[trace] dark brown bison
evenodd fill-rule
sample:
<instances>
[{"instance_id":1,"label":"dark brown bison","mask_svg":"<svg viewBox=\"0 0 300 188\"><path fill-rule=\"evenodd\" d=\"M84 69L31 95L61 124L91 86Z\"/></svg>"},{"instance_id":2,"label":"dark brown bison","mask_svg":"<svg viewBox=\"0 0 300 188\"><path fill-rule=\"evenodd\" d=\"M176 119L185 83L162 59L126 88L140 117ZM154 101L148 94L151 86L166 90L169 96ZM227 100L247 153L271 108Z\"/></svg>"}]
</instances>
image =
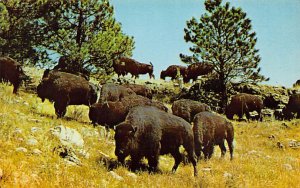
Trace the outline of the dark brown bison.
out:
<instances>
[{"instance_id":1,"label":"dark brown bison","mask_svg":"<svg viewBox=\"0 0 300 188\"><path fill-rule=\"evenodd\" d=\"M197 176L196 162L196 158L194 150L194 141L192 127L190 124L181 118L160 110L154 107L146 106L140 106L131 109L128 114L125 121L116 126L115 137L116 145L115 154L118 158L118 161L124 164L126 157L130 155L133 169L137 169L140 160L144 157L148 160L150 171L155 172L159 171L158 166L159 155L170 154L174 157L175 161L172 171L175 172L183 158L179 150L179 148L182 144L188 154L188 158L192 163L194 167L194 175Z\"/></svg>"},{"instance_id":2,"label":"dark brown bison","mask_svg":"<svg viewBox=\"0 0 300 188\"><path fill-rule=\"evenodd\" d=\"M153 101L145 97L138 95L130 95L123 98L119 101L114 102L110 101L103 103L96 103L91 106L89 112L89 117L92 122L93 125L99 124L107 127L108 128L112 128L119 123L120 123L125 120L126 116L131 108L141 105L155 106L156 107L167 112L168 108L164 106L161 102L155 101Z\"/></svg>"},{"instance_id":3,"label":"dark brown bison","mask_svg":"<svg viewBox=\"0 0 300 188\"><path fill-rule=\"evenodd\" d=\"M130 95L136 95L134 91L132 89L125 87L124 86L111 83L106 83L108 84L104 84L101 88L101 92L99 102L102 103L109 101L118 101L122 99L124 97Z\"/></svg>"},{"instance_id":4,"label":"dark brown bison","mask_svg":"<svg viewBox=\"0 0 300 188\"><path fill-rule=\"evenodd\" d=\"M257 96L251 94L243 93L239 93L241 94L237 94L231 97L231 101L229 105L228 104L225 110L225 113L228 119L233 119L234 114L235 115L238 115L239 118L242 119L243 115L246 114L247 119L250 120L250 112L255 111L258 113L258 118L261 122L262 120L262 118L261 111L264 106L263 104L263 100Z\"/></svg>"},{"instance_id":5,"label":"dark brown bison","mask_svg":"<svg viewBox=\"0 0 300 188\"><path fill-rule=\"evenodd\" d=\"M81 76L77 76L69 73L52 70L44 73L43 78L41 82L37 87L37 95L43 100L48 99L54 103L55 112L58 117L62 117L65 115L67 106L70 105L81 105L81 104L90 106L91 104L95 103L97 99L97 95L98 91L95 90L96 86L89 82Z\"/></svg>"},{"instance_id":6,"label":"dark brown bison","mask_svg":"<svg viewBox=\"0 0 300 188\"><path fill-rule=\"evenodd\" d=\"M226 152L226 148L224 144L224 140L226 140L230 151L230 158L233 159L233 151L234 147L233 145L234 135L234 131L232 123L225 118L217 114L210 112L200 112L195 116L193 129L194 133L195 145L195 153L199 159L202 151L205 159L210 159L213 153L215 144L220 146L221 152L221 157L225 157L224 156Z\"/></svg>"},{"instance_id":7,"label":"dark brown bison","mask_svg":"<svg viewBox=\"0 0 300 188\"><path fill-rule=\"evenodd\" d=\"M294 87L300 86L300 80L298 80L294 83L296 84L293 84L293 88Z\"/></svg>"},{"instance_id":8,"label":"dark brown bison","mask_svg":"<svg viewBox=\"0 0 300 188\"><path fill-rule=\"evenodd\" d=\"M121 86L124 86L131 89L132 90L138 95L140 95L146 97L150 99L152 99L152 90L144 85L134 84L125 84Z\"/></svg>"},{"instance_id":9,"label":"dark brown bison","mask_svg":"<svg viewBox=\"0 0 300 188\"><path fill-rule=\"evenodd\" d=\"M172 80L175 80L177 76L179 70L180 75L183 76L184 76L185 73L187 68L184 66L176 65L172 65L170 66L165 70L161 71L160 78L164 80L165 80L166 77L171 77Z\"/></svg>"},{"instance_id":10,"label":"dark brown bison","mask_svg":"<svg viewBox=\"0 0 300 188\"><path fill-rule=\"evenodd\" d=\"M288 104L284 107L282 113L283 111L284 118L289 120L293 118L294 116L294 114L296 114L296 118L300 118L300 93L296 94L294 94L289 97L289 99Z\"/></svg>"},{"instance_id":11,"label":"dark brown bison","mask_svg":"<svg viewBox=\"0 0 300 188\"><path fill-rule=\"evenodd\" d=\"M115 63L117 64L113 67L116 68L115 71L118 75L122 75L124 74L131 73L132 77L138 78L137 77L141 74L149 74L150 80L153 76L154 79L153 69L153 65L150 61L150 65L148 64L141 63L131 58L126 57L122 57Z\"/></svg>"},{"instance_id":12,"label":"dark brown bison","mask_svg":"<svg viewBox=\"0 0 300 188\"><path fill-rule=\"evenodd\" d=\"M13 93L16 94L23 80L24 81L25 81L30 78L26 75L25 74L20 64L11 58L9 57L0 57L0 81L5 82L10 82L13 86Z\"/></svg>"},{"instance_id":13,"label":"dark brown bison","mask_svg":"<svg viewBox=\"0 0 300 188\"><path fill-rule=\"evenodd\" d=\"M191 79L194 81L196 81L198 77L198 76L205 75L213 71L213 66L209 64L205 63L196 63L189 65L187 68L183 78L184 83L188 83Z\"/></svg>"},{"instance_id":14,"label":"dark brown bison","mask_svg":"<svg viewBox=\"0 0 300 188\"><path fill-rule=\"evenodd\" d=\"M187 121L190 122L192 122L194 117L197 113L205 111L209 111L211 110L209 106L203 103L197 102L199 101L195 101L188 99L179 99L181 100L174 101L172 107L172 111L174 115L181 117Z\"/></svg>"}]
</instances>

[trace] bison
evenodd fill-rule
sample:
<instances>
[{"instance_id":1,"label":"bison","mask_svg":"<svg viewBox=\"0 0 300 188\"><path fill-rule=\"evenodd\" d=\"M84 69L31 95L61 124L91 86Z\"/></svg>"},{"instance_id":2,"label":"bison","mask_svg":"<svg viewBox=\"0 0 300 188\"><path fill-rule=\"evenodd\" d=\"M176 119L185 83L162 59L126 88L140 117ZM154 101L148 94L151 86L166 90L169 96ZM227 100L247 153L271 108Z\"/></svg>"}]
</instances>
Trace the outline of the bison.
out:
<instances>
[{"instance_id":1,"label":"bison","mask_svg":"<svg viewBox=\"0 0 300 188\"><path fill-rule=\"evenodd\" d=\"M133 169L137 169L139 162L143 157L147 158L151 173L159 171L158 166L159 155L170 154L174 157L175 161L172 171L175 172L183 158L179 150L179 148L182 144L188 154L188 159L192 162L194 169L194 175L197 176L196 162L196 158L194 150L194 140L192 128L190 124L181 118L160 110L154 107L146 106L139 106L131 109L128 114L125 121L116 126L115 135L115 144L116 142L115 154L120 162L124 164L126 157L130 155Z\"/></svg>"},{"instance_id":2,"label":"bison","mask_svg":"<svg viewBox=\"0 0 300 188\"><path fill-rule=\"evenodd\" d=\"M172 110L173 114L182 118L191 123L192 122L194 117L197 113L205 111L209 111L211 110L209 106L203 103L197 102L199 101L195 101L188 99L181 99L176 101L175 101L172 106Z\"/></svg>"},{"instance_id":3,"label":"bison","mask_svg":"<svg viewBox=\"0 0 300 188\"><path fill-rule=\"evenodd\" d=\"M232 120L234 115L238 115L240 120L241 118L242 120L243 115L246 114L247 119L250 120L250 112L255 111L258 113L258 118L261 122L262 120L262 118L261 111L264 106L263 104L263 100L257 96L250 94L244 93L242 93L232 96L230 104L226 106L225 113L227 118Z\"/></svg>"},{"instance_id":4,"label":"bison","mask_svg":"<svg viewBox=\"0 0 300 188\"><path fill-rule=\"evenodd\" d=\"M131 108L136 107L134 106L145 105L154 106L158 108L167 112L168 108L166 107L161 103L157 101L153 101L145 97L138 95L130 95L121 99L121 101L117 101L115 102L109 101L105 103L96 103L91 106L89 112L89 117L92 122L93 125L96 126L96 124L104 125L108 128L112 128L119 123L120 123L125 120L126 116Z\"/></svg>"},{"instance_id":5,"label":"bison","mask_svg":"<svg viewBox=\"0 0 300 188\"><path fill-rule=\"evenodd\" d=\"M37 87L37 93L40 98L44 101L45 99L49 99L49 101L54 102L54 106L57 117L62 117L65 115L67 106L70 105L81 105L81 104L90 106L92 104L96 102L97 98L98 91L94 89L97 87L80 76L77 76L72 74L55 70L50 71L44 72L43 79Z\"/></svg>"},{"instance_id":6,"label":"bison","mask_svg":"<svg viewBox=\"0 0 300 188\"><path fill-rule=\"evenodd\" d=\"M183 78L184 83L188 83L191 79L194 81L196 81L198 77L198 76L205 75L212 72L213 70L213 66L209 64L205 63L196 63L189 65L186 70L184 75Z\"/></svg>"},{"instance_id":7,"label":"bison","mask_svg":"<svg viewBox=\"0 0 300 188\"><path fill-rule=\"evenodd\" d=\"M153 69L153 65L150 61L150 65L148 64L141 63L133 59L126 57L122 57L115 63L114 68L115 72L119 75L126 75L127 73L131 73L132 77L138 78L139 74L149 74L150 79L153 78L154 78Z\"/></svg>"},{"instance_id":8,"label":"bison","mask_svg":"<svg viewBox=\"0 0 300 188\"><path fill-rule=\"evenodd\" d=\"M205 159L210 159L213 153L214 149L214 145L219 145L221 152L221 157L225 157L224 156L226 152L226 148L224 144L224 140L226 140L230 151L230 155L231 161L233 158L233 153L234 145L233 147L234 133L234 129L232 123L225 118L217 114L210 112L200 112L195 116L193 121L194 123L193 129L195 142L195 152L197 157L200 158L202 150Z\"/></svg>"},{"instance_id":9,"label":"bison","mask_svg":"<svg viewBox=\"0 0 300 188\"><path fill-rule=\"evenodd\" d=\"M106 83L108 84L104 84L101 88L101 93L100 97L99 102L102 103L109 101L118 101L122 98L129 95L136 95L134 91L132 89L125 87L124 86L111 83Z\"/></svg>"},{"instance_id":10,"label":"bison","mask_svg":"<svg viewBox=\"0 0 300 188\"><path fill-rule=\"evenodd\" d=\"M10 82L13 86L13 93L16 94L22 82L28 80L29 78L24 72L20 64L13 59L9 57L0 57L0 81L5 82Z\"/></svg>"},{"instance_id":11,"label":"bison","mask_svg":"<svg viewBox=\"0 0 300 188\"><path fill-rule=\"evenodd\" d=\"M143 85L135 84L125 84L122 86L124 86L131 89L132 90L138 95L140 95L146 97L150 99L152 99L152 90L149 88Z\"/></svg>"},{"instance_id":12,"label":"bison","mask_svg":"<svg viewBox=\"0 0 300 188\"><path fill-rule=\"evenodd\" d=\"M289 99L288 104L284 107L282 113L283 111L284 118L289 120L293 118L294 117L293 114L294 113L296 114L296 118L300 118L300 93L296 94L294 94L289 97Z\"/></svg>"},{"instance_id":13,"label":"bison","mask_svg":"<svg viewBox=\"0 0 300 188\"><path fill-rule=\"evenodd\" d=\"M161 71L160 78L164 80L165 80L166 77L171 77L172 80L175 80L178 75L177 76L179 70L180 75L183 76L184 76L184 75L186 71L186 67L177 65L172 65L170 66L165 70Z\"/></svg>"}]
</instances>

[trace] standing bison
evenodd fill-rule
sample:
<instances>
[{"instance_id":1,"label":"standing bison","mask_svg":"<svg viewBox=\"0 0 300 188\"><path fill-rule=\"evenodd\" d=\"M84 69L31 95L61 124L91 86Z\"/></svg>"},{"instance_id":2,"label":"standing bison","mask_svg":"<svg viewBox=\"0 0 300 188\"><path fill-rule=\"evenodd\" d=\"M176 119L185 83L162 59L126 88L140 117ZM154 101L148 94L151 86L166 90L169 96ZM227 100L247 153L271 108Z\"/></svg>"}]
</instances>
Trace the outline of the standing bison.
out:
<instances>
[{"instance_id":1,"label":"standing bison","mask_svg":"<svg viewBox=\"0 0 300 188\"><path fill-rule=\"evenodd\" d=\"M195 145L195 152L198 158L200 158L201 151L203 151L204 157L206 159L210 159L213 153L214 149L214 145L219 145L221 152L221 157L225 157L224 156L226 152L226 148L224 144L224 140L226 140L230 151L230 158L233 159L233 149L234 131L232 123L227 120L221 116L217 114L210 112L200 112L195 116L193 129L194 133Z\"/></svg>"},{"instance_id":2,"label":"standing bison","mask_svg":"<svg viewBox=\"0 0 300 188\"><path fill-rule=\"evenodd\" d=\"M182 144L188 154L189 159L192 163L194 167L194 175L197 176L196 162L196 158L194 150L194 140L191 125L181 118L160 110L154 107L146 106L141 106L130 109L125 121L116 126L115 138L116 146L115 152L119 162L124 163L126 157L130 155L132 162L132 168L137 169L139 161L144 157L148 160L150 171L155 172L159 171L158 166L159 155L170 154L174 157L175 161L172 171L175 172L183 158L179 150L179 148Z\"/></svg>"},{"instance_id":3,"label":"standing bison","mask_svg":"<svg viewBox=\"0 0 300 188\"><path fill-rule=\"evenodd\" d=\"M263 104L263 100L257 96L251 94L242 93L232 96L230 104L226 107L225 112L226 115L228 119L233 119L234 114L239 116L239 119L243 119L242 118L245 113L248 120L252 117L250 117L250 112L255 111L258 113L258 118L261 122L262 120L262 118L261 111L264 106Z\"/></svg>"},{"instance_id":4,"label":"standing bison","mask_svg":"<svg viewBox=\"0 0 300 188\"><path fill-rule=\"evenodd\" d=\"M183 76L184 76L184 75L186 71L186 67L177 65L172 65L170 66L165 70L161 71L160 78L164 80L165 80L166 77L171 77L172 80L175 80L177 76L179 70L180 75Z\"/></svg>"},{"instance_id":5,"label":"standing bison","mask_svg":"<svg viewBox=\"0 0 300 188\"><path fill-rule=\"evenodd\" d=\"M161 103L157 101L153 101L145 97L138 95L130 95L123 98L119 101L115 101L115 102L110 101L103 103L96 103L91 106L89 112L89 117L92 122L93 125L99 124L105 126L109 128L112 128L119 123L120 123L125 120L126 116L131 108L142 105L153 106L157 107L158 109L163 110L167 112L168 108L166 107Z\"/></svg>"},{"instance_id":6,"label":"standing bison","mask_svg":"<svg viewBox=\"0 0 300 188\"><path fill-rule=\"evenodd\" d=\"M300 118L300 94L298 93L299 94L294 94L289 97L289 99L288 103L285 107L282 112L283 112L283 114L284 118L289 120L293 118L295 116L292 114L296 114L296 118Z\"/></svg>"},{"instance_id":7,"label":"standing bison","mask_svg":"<svg viewBox=\"0 0 300 188\"><path fill-rule=\"evenodd\" d=\"M89 106L97 101L97 91L95 86L91 83L90 83L85 79L83 77L74 75L69 73L54 70L45 72L43 78L41 82L37 87L37 95L43 100L48 99L54 103L55 112L58 117L62 117L65 115L67 106L70 105L87 105Z\"/></svg>"},{"instance_id":8,"label":"standing bison","mask_svg":"<svg viewBox=\"0 0 300 188\"><path fill-rule=\"evenodd\" d=\"M211 110L209 106L203 103L197 102L199 101L195 101L188 99L181 99L176 101L175 101L172 106L172 110L173 114L182 118L189 122L192 122L194 117L197 113L205 111L209 111Z\"/></svg>"},{"instance_id":9,"label":"standing bison","mask_svg":"<svg viewBox=\"0 0 300 188\"><path fill-rule=\"evenodd\" d=\"M115 72L119 75L126 75L127 73L131 73L132 77L138 78L137 77L141 74L149 74L150 79L153 78L154 78L153 69L153 65L150 61L150 65L148 64L141 63L133 59L125 57L122 57L116 61L113 66Z\"/></svg>"},{"instance_id":10,"label":"standing bison","mask_svg":"<svg viewBox=\"0 0 300 188\"><path fill-rule=\"evenodd\" d=\"M13 93L16 94L22 82L28 79L28 76L26 76L20 64L11 58L9 57L0 57L0 81L5 82L10 82L13 86Z\"/></svg>"},{"instance_id":11,"label":"standing bison","mask_svg":"<svg viewBox=\"0 0 300 188\"><path fill-rule=\"evenodd\" d=\"M194 81L196 81L198 77L198 76L205 75L213 71L213 66L209 64L205 63L195 63L190 65L189 64L188 68L187 68L183 78L184 83L188 83L191 79Z\"/></svg>"}]
</instances>

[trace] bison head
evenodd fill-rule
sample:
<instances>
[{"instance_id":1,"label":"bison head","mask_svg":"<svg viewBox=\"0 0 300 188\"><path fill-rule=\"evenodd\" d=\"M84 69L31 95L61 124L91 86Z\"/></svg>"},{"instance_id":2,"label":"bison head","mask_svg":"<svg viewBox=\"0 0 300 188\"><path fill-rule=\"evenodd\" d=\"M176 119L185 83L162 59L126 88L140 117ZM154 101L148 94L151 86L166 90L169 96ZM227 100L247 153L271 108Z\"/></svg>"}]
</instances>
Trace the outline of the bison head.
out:
<instances>
[{"instance_id":1,"label":"bison head","mask_svg":"<svg viewBox=\"0 0 300 188\"><path fill-rule=\"evenodd\" d=\"M161 79L165 80L166 74L165 76L166 72L167 71L161 71L160 78Z\"/></svg>"},{"instance_id":2,"label":"bison head","mask_svg":"<svg viewBox=\"0 0 300 188\"><path fill-rule=\"evenodd\" d=\"M125 159L129 154L130 156L131 151L135 149L135 147L137 144L135 138L137 127L133 127L133 126L125 122L123 122L116 126L115 135L116 148L115 149L115 155L118 157L118 161L122 163L124 163Z\"/></svg>"},{"instance_id":3,"label":"bison head","mask_svg":"<svg viewBox=\"0 0 300 188\"><path fill-rule=\"evenodd\" d=\"M225 114L227 118L232 120L234 115L234 114L231 109L230 105L226 106L225 110Z\"/></svg>"}]
</instances>

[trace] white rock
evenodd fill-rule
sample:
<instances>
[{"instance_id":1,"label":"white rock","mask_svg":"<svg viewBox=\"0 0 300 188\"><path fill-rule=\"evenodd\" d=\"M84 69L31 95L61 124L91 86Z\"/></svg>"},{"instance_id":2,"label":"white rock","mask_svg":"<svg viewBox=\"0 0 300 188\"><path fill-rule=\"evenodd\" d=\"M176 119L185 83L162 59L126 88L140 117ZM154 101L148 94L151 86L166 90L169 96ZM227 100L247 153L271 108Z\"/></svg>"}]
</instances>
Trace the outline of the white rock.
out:
<instances>
[{"instance_id":1,"label":"white rock","mask_svg":"<svg viewBox=\"0 0 300 188\"><path fill-rule=\"evenodd\" d=\"M134 179L137 179L137 175L131 172L128 172L126 175Z\"/></svg>"},{"instance_id":2,"label":"white rock","mask_svg":"<svg viewBox=\"0 0 300 188\"><path fill-rule=\"evenodd\" d=\"M287 164L283 164L283 167L287 170L293 170L293 167L289 164L285 163Z\"/></svg>"},{"instance_id":3,"label":"white rock","mask_svg":"<svg viewBox=\"0 0 300 188\"><path fill-rule=\"evenodd\" d=\"M32 153L35 155L38 155L43 154L41 153L43 152L38 149L33 149Z\"/></svg>"},{"instance_id":4,"label":"white rock","mask_svg":"<svg viewBox=\"0 0 300 188\"><path fill-rule=\"evenodd\" d=\"M27 149L23 147L20 147L16 148L17 153L18 152L22 152L26 153L27 151Z\"/></svg>"},{"instance_id":5,"label":"white rock","mask_svg":"<svg viewBox=\"0 0 300 188\"><path fill-rule=\"evenodd\" d=\"M226 178L232 178L234 176L230 173L226 172L224 172L223 177Z\"/></svg>"},{"instance_id":6,"label":"white rock","mask_svg":"<svg viewBox=\"0 0 300 188\"><path fill-rule=\"evenodd\" d=\"M37 127L32 127L31 130L32 133L34 133L41 130L41 128Z\"/></svg>"},{"instance_id":7,"label":"white rock","mask_svg":"<svg viewBox=\"0 0 300 188\"><path fill-rule=\"evenodd\" d=\"M91 158L90 157L89 151L88 153L86 150L80 149L78 152L78 154L87 159Z\"/></svg>"},{"instance_id":8,"label":"white rock","mask_svg":"<svg viewBox=\"0 0 300 188\"><path fill-rule=\"evenodd\" d=\"M66 145L71 144L75 145L79 147L83 147L84 145L84 141L80 133L78 133L75 129L69 128L61 125L50 129L51 133L59 138L62 144Z\"/></svg>"},{"instance_id":9,"label":"white rock","mask_svg":"<svg viewBox=\"0 0 300 188\"><path fill-rule=\"evenodd\" d=\"M32 145L32 146L37 144L38 142L36 139L32 138L31 138L27 140L27 145Z\"/></svg>"},{"instance_id":10,"label":"white rock","mask_svg":"<svg viewBox=\"0 0 300 188\"><path fill-rule=\"evenodd\" d=\"M200 169L204 172L211 172L213 170L209 167L204 168Z\"/></svg>"},{"instance_id":11,"label":"white rock","mask_svg":"<svg viewBox=\"0 0 300 188\"><path fill-rule=\"evenodd\" d=\"M17 127L14 131L14 133L19 134L23 133L22 132L22 129L18 128Z\"/></svg>"},{"instance_id":12,"label":"white rock","mask_svg":"<svg viewBox=\"0 0 300 188\"><path fill-rule=\"evenodd\" d=\"M109 174L115 179L119 181L123 181L124 179L124 178L120 176L116 173L112 171L110 171Z\"/></svg>"}]
</instances>

